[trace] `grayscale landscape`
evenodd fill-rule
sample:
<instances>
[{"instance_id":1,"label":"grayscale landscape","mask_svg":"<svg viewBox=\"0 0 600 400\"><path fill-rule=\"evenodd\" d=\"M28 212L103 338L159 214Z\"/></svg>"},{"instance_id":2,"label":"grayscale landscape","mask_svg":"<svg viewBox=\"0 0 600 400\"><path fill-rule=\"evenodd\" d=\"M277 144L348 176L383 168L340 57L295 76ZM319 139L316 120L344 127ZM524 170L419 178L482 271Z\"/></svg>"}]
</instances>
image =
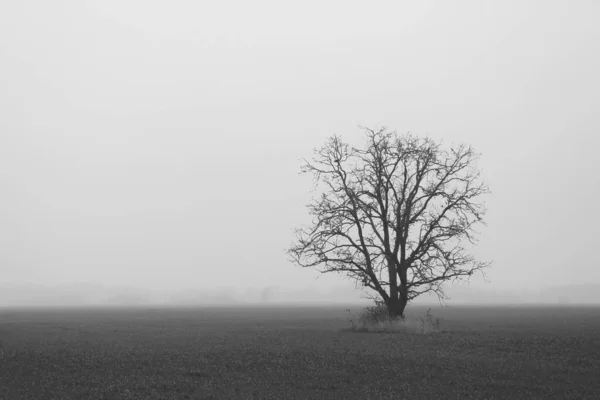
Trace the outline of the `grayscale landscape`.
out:
<instances>
[{"instance_id":1,"label":"grayscale landscape","mask_svg":"<svg viewBox=\"0 0 600 400\"><path fill-rule=\"evenodd\" d=\"M220 1L174 0L0 0L0 400L307 399L600 399L600 265L596 247L600 234L600 155L600 0L519 0L390 0Z\"/></svg>"}]
</instances>

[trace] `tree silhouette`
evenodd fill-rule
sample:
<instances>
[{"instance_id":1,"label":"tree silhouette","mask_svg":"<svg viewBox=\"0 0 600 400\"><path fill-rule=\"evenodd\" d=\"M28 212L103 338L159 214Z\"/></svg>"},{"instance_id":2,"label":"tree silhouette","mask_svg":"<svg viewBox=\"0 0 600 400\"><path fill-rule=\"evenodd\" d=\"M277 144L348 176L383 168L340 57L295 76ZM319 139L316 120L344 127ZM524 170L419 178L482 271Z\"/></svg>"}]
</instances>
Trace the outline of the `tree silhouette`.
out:
<instances>
[{"instance_id":1,"label":"tree silhouette","mask_svg":"<svg viewBox=\"0 0 600 400\"><path fill-rule=\"evenodd\" d=\"M376 299L384 301L391 316L403 317L407 303L423 293L434 292L441 299L445 298L442 286L445 281L467 278L477 271L482 271L490 263L477 261L464 247L465 242L475 243L475 225L483 222L485 207L479 197L490 192L475 165L479 155L469 146L461 145L448 149L428 138L420 138L409 134L400 136L383 128L379 130L365 129L366 142L363 148L352 147L336 135L329 138L323 147L315 149L312 161L305 160L300 172L314 175L316 188L321 188L320 195L306 206L313 219L310 227L296 229L296 240L287 251L294 263L302 267L315 267L323 273L336 272L347 276L376 293Z\"/></svg>"}]
</instances>

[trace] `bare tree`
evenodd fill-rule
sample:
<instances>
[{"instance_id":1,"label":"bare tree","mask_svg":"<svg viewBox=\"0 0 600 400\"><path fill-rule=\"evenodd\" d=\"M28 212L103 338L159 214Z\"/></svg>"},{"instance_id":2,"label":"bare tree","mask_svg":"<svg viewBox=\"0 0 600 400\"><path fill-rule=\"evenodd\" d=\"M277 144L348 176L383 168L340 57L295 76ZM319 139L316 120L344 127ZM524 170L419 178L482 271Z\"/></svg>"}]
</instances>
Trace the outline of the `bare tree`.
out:
<instances>
[{"instance_id":1,"label":"bare tree","mask_svg":"<svg viewBox=\"0 0 600 400\"><path fill-rule=\"evenodd\" d=\"M375 292L380 300L384 301L391 316L403 317L407 303L423 293L434 292L442 301L445 297L442 286L445 281L467 278L477 271L482 271L490 263L477 261L464 247L465 242L475 243L474 226L484 221L485 207L479 197L490 192L475 165L479 156L470 146L462 145L448 149L428 138L421 138L411 135L398 135L383 128L378 130L365 129L366 145L361 149L350 146L338 136L331 136L322 148L315 150L311 161L305 160L300 172L314 175L316 187L325 189L306 207L313 218L311 227L296 229L297 239L287 251L293 262L302 267L315 267L323 273L334 272L343 274Z\"/></svg>"}]
</instances>

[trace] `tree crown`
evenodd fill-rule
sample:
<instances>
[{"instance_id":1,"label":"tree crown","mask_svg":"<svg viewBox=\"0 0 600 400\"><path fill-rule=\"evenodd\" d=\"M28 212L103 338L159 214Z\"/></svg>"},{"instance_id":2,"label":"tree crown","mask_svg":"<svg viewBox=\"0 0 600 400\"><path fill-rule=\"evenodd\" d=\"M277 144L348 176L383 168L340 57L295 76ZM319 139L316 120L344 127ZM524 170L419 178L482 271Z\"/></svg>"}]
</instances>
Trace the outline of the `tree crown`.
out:
<instances>
[{"instance_id":1,"label":"tree crown","mask_svg":"<svg viewBox=\"0 0 600 400\"><path fill-rule=\"evenodd\" d=\"M428 138L421 138L410 134L398 135L383 128L379 130L365 129L366 141L364 148L353 147L337 136L330 137L322 148L315 149L312 160L305 160L300 171L314 176L316 187L321 188L320 195L306 206L313 219L311 226L296 230L297 240L288 250L293 262L303 267L318 267L321 272L338 272L375 291L386 301L398 293L407 302L426 292L433 292L443 299L442 282L471 276L474 272L483 270L489 263L480 262L468 254L464 246L465 242L476 243L474 226L484 223L485 206L480 197L490 192L475 165L480 156L471 147L462 144L448 149Z\"/></svg>"}]
</instances>

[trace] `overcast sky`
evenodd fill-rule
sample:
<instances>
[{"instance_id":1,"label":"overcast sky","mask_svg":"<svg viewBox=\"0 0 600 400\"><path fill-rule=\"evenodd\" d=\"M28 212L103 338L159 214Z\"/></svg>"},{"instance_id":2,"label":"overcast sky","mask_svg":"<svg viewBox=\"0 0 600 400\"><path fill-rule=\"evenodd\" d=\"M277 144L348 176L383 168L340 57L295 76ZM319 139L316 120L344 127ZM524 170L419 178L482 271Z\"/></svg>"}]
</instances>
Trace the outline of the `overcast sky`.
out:
<instances>
[{"instance_id":1,"label":"overcast sky","mask_svg":"<svg viewBox=\"0 0 600 400\"><path fill-rule=\"evenodd\" d=\"M304 206L310 200L311 178L298 175L300 160L335 133L354 141L362 135L359 125L427 135L447 143L466 142L483 154L480 165L493 193L488 198L488 227L482 228L477 256L494 262L487 287L479 277L472 280L475 287L536 288L565 283L600 283L600 269L595 246L600 238L598 156L600 116L600 1L324 1L70 0L4 1L0 6L0 281L45 284L81 281L158 289L330 285L345 282L335 276L316 279L318 273L288 264L284 250L293 239L292 228L309 221Z\"/></svg>"}]
</instances>

